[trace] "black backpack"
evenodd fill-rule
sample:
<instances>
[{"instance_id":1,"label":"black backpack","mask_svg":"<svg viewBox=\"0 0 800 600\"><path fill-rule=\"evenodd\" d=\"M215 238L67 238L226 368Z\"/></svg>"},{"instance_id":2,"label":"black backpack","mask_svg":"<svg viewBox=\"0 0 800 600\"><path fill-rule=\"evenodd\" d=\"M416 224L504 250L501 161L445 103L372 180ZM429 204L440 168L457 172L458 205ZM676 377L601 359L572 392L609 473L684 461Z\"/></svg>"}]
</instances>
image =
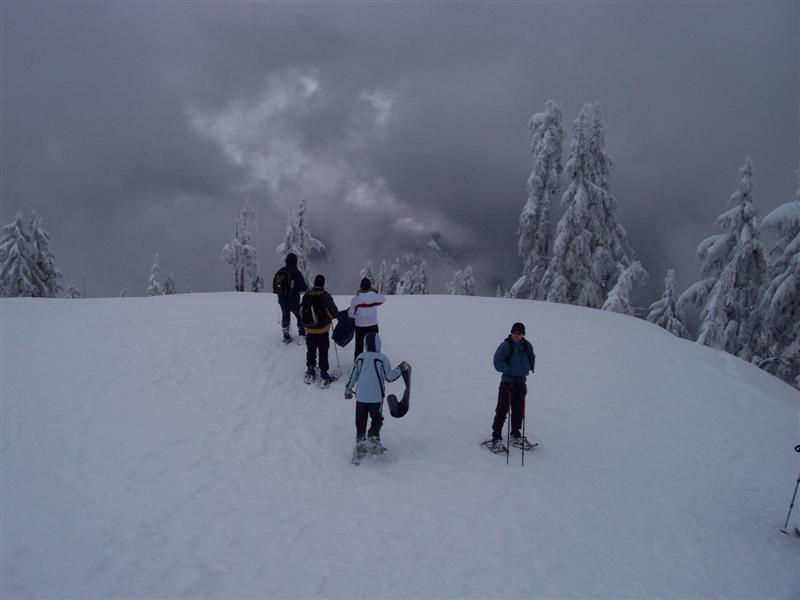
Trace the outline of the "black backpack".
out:
<instances>
[{"instance_id":1,"label":"black backpack","mask_svg":"<svg viewBox=\"0 0 800 600\"><path fill-rule=\"evenodd\" d=\"M306 293L302 299L300 313L303 326L307 328L314 328L321 327L327 320L325 310L324 293Z\"/></svg>"},{"instance_id":2,"label":"black backpack","mask_svg":"<svg viewBox=\"0 0 800 600\"><path fill-rule=\"evenodd\" d=\"M280 296L287 296L292 293L294 286L294 282L290 272L286 267L283 267L277 271L273 279L273 293Z\"/></svg>"}]
</instances>

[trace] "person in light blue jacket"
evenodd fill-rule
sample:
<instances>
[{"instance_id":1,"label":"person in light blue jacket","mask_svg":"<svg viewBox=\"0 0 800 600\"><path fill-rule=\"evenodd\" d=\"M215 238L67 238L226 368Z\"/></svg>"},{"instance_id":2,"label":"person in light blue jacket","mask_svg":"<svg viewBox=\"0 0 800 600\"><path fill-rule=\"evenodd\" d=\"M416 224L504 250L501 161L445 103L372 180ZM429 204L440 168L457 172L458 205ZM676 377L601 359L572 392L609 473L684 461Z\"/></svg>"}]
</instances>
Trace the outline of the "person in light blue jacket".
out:
<instances>
[{"instance_id":1,"label":"person in light blue jacket","mask_svg":"<svg viewBox=\"0 0 800 600\"><path fill-rule=\"evenodd\" d=\"M356 401L355 421L357 433L357 445L364 445L367 433L373 445L380 445L380 430L383 422L382 411L382 404L385 394L385 381L393 382L399 378L406 363L402 362L398 367L393 369L387 356L381 353L381 341L378 333L368 332L365 337L366 350L359 355L354 364L345 389L345 399L352 399L355 390ZM372 420L368 433L367 426L368 417Z\"/></svg>"}]
</instances>

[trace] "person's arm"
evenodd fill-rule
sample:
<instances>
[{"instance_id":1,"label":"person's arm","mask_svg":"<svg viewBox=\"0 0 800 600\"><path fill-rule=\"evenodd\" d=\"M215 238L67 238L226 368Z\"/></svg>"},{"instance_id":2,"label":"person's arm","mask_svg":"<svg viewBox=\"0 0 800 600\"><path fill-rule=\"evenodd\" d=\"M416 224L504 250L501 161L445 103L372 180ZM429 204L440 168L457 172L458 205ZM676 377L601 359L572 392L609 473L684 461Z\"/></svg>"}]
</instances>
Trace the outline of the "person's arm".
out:
<instances>
[{"instance_id":1,"label":"person's arm","mask_svg":"<svg viewBox=\"0 0 800 600\"><path fill-rule=\"evenodd\" d=\"M358 302L358 294L351 299L350 307L348 309L348 315L351 319L355 317L355 314Z\"/></svg>"},{"instance_id":2,"label":"person's arm","mask_svg":"<svg viewBox=\"0 0 800 600\"><path fill-rule=\"evenodd\" d=\"M505 375L507 375L510 369L510 367L506 359L507 349L507 344L504 340L498 347L494 355L493 363L495 370Z\"/></svg>"},{"instance_id":3,"label":"person's arm","mask_svg":"<svg viewBox=\"0 0 800 600\"><path fill-rule=\"evenodd\" d=\"M295 291L302 293L308 290L307 284L302 274L299 270L296 270L297 281L297 285Z\"/></svg>"},{"instance_id":4,"label":"person's arm","mask_svg":"<svg viewBox=\"0 0 800 600\"><path fill-rule=\"evenodd\" d=\"M385 379L390 382L396 381L403 373L399 367L392 369L391 364L388 358L384 355L382 359L382 364L384 371Z\"/></svg>"},{"instance_id":5,"label":"person's arm","mask_svg":"<svg viewBox=\"0 0 800 600\"><path fill-rule=\"evenodd\" d=\"M358 380L360 375L361 367L363 364L363 360L357 359L354 364L348 381L346 385L345 392L345 399L351 399L353 395L353 386L355 386Z\"/></svg>"}]
</instances>

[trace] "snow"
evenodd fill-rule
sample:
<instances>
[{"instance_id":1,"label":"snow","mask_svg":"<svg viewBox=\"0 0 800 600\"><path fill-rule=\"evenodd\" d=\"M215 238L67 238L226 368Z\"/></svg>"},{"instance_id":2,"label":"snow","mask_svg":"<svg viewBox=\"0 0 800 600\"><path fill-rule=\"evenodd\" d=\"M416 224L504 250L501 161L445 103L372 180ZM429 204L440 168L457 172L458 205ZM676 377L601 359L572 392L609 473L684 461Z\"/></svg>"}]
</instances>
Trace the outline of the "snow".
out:
<instances>
[{"instance_id":1,"label":"snow","mask_svg":"<svg viewBox=\"0 0 800 600\"><path fill-rule=\"evenodd\" d=\"M797 598L800 594L800 539L780 534L798 474L798 391L733 356L678 338L649 323L613 313L534 301L453 296L395 296L380 309L383 349L394 365L405 359L415 367L410 413L400 420L386 416L382 437L390 452L351 466L354 405L344 399L341 381L327 390L303 385L304 347L282 344L277 303L271 294L224 293L93 300L2 299L2 598ZM521 464L518 450L507 461L478 446L489 434L499 378L491 366L493 352L515 320L524 322L537 354L537 372L529 380L527 433L542 445ZM352 363L352 346L338 351L345 372ZM800 522L797 506L790 525Z\"/></svg>"}]
</instances>

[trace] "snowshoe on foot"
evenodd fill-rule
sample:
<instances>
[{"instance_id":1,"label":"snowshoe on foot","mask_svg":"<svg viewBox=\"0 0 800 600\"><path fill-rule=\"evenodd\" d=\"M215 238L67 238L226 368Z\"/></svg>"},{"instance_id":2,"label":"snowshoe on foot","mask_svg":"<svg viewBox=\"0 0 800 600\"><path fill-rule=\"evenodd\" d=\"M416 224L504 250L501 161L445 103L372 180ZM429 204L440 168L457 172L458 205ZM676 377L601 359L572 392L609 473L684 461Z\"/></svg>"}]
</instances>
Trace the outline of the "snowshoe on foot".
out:
<instances>
[{"instance_id":1,"label":"snowshoe on foot","mask_svg":"<svg viewBox=\"0 0 800 600\"><path fill-rule=\"evenodd\" d=\"M364 437L357 438L355 447L353 452L352 463L356 465L360 464L360 462L366 455L368 451L367 441Z\"/></svg>"},{"instance_id":2,"label":"snowshoe on foot","mask_svg":"<svg viewBox=\"0 0 800 600\"><path fill-rule=\"evenodd\" d=\"M307 384L311 384L316 378L316 374L315 369L311 368L312 369L308 369L306 373L304 378L304 382Z\"/></svg>"},{"instance_id":3,"label":"snowshoe on foot","mask_svg":"<svg viewBox=\"0 0 800 600\"><path fill-rule=\"evenodd\" d=\"M512 435L509 441L509 445L516 448L520 448L524 450L531 450L538 446L538 443L533 443L529 442L525 436L516 436Z\"/></svg>"},{"instance_id":4,"label":"snowshoe on foot","mask_svg":"<svg viewBox=\"0 0 800 600\"><path fill-rule=\"evenodd\" d=\"M369 436L369 453L378 455L383 453L387 450L382 444L380 440L379 436Z\"/></svg>"},{"instance_id":5,"label":"snowshoe on foot","mask_svg":"<svg viewBox=\"0 0 800 600\"><path fill-rule=\"evenodd\" d=\"M323 389L328 388L333 382L337 380L336 376L325 371L320 372L320 378L319 387Z\"/></svg>"},{"instance_id":6,"label":"snowshoe on foot","mask_svg":"<svg viewBox=\"0 0 800 600\"><path fill-rule=\"evenodd\" d=\"M497 454L504 454L508 451L506 447L500 439L490 439L492 440L487 440L481 443L481 445L486 447L490 452Z\"/></svg>"}]
</instances>

